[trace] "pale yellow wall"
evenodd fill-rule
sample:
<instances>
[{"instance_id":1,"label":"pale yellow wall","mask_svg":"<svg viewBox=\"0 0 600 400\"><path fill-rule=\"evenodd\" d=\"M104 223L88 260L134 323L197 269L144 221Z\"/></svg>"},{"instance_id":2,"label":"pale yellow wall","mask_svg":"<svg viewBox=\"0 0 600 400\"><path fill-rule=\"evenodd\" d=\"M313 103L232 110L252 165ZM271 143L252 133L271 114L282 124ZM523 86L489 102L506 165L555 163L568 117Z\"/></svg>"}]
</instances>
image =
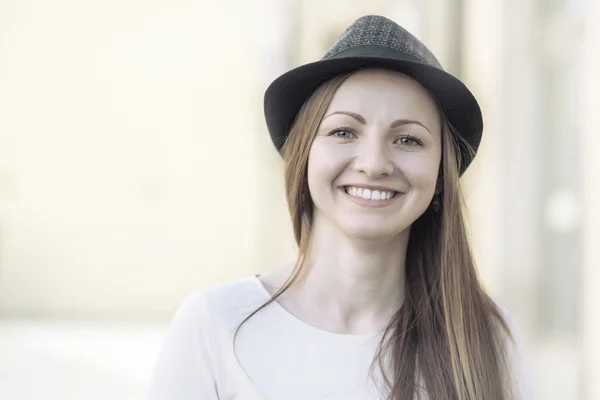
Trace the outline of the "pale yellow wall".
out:
<instances>
[{"instance_id":1,"label":"pale yellow wall","mask_svg":"<svg viewBox=\"0 0 600 400\"><path fill-rule=\"evenodd\" d=\"M256 148L269 142L256 142L256 104L260 103L254 79L258 66L253 57L249 2L240 0L221 2L116 0L89 2L59 0L51 2L6 0L0 4L0 315L98 316L143 315L161 311L168 315L186 292L198 286L250 273L256 269L261 238L254 234L260 219L259 199L270 194L257 189L261 165Z\"/></svg>"}]
</instances>

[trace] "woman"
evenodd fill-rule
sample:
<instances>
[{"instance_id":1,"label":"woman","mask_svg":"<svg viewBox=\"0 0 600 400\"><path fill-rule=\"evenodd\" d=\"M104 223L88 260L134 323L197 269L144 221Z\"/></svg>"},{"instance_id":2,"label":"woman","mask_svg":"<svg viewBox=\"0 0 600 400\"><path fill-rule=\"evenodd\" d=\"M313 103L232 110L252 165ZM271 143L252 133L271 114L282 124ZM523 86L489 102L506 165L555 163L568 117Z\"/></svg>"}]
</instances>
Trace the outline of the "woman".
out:
<instances>
[{"instance_id":1,"label":"woman","mask_svg":"<svg viewBox=\"0 0 600 400\"><path fill-rule=\"evenodd\" d=\"M478 104L467 88L457 79L442 70L434 56L419 41L395 23L381 16L362 17L346 30L322 60L296 68L278 78L265 93L265 111L271 138L284 157L287 198L300 255L294 264L260 275L199 290L189 297L175 314L156 367L150 395L151 400L232 399L288 400L293 399L417 399L498 400L527 398L519 354L508 316L488 297L478 280L463 222L459 177L472 161L482 136L482 119Z\"/></svg>"}]
</instances>

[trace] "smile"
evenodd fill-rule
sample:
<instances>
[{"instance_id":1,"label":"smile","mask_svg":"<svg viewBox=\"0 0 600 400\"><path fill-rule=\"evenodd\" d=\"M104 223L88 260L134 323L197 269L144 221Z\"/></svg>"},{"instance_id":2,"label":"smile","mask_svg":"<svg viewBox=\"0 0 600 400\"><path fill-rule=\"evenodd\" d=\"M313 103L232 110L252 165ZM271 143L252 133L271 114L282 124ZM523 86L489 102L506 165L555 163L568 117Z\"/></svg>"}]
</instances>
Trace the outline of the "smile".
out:
<instances>
[{"instance_id":1,"label":"smile","mask_svg":"<svg viewBox=\"0 0 600 400\"><path fill-rule=\"evenodd\" d=\"M365 200L380 201L384 201L389 200L395 197L398 192L392 191L378 190L374 190L353 186L347 186L343 188L347 194L353 197L360 198Z\"/></svg>"}]
</instances>

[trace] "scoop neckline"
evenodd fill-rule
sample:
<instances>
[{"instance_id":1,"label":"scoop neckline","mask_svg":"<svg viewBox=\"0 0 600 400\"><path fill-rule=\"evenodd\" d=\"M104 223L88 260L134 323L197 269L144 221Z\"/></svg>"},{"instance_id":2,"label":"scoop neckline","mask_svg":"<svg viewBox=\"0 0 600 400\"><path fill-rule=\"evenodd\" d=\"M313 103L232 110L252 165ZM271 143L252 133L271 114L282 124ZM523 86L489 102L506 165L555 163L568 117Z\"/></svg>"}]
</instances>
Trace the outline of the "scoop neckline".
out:
<instances>
[{"instance_id":1,"label":"scoop neckline","mask_svg":"<svg viewBox=\"0 0 600 400\"><path fill-rule=\"evenodd\" d=\"M349 334L334 332L322 329L310 324L293 314L284 307L276 300L270 303L270 305L287 319L299 327L317 334L340 340L369 340L383 335L383 332L368 333L362 334ZM271 298L271 295L259 278L260 274L253 274L250 278L255 284L263 297L265 302Z\"/></svg>"}]
</instances>

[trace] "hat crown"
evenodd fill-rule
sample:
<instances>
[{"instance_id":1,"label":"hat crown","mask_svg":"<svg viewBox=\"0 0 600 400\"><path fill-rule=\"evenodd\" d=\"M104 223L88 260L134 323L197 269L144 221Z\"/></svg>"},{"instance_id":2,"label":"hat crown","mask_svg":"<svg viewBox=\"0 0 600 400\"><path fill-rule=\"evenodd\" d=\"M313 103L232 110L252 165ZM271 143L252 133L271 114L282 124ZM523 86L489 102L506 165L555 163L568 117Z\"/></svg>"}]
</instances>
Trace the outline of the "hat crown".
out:
<instances>
[{"instance_id":1,"label":"hat crown","mask_svg":"<svg viewBox=\"0 0 600 400\"><path fill-rule=\"evenodd\" d=\"M323 60L334 58L340 53L351 48L362 46L378 46L393 49L407 54L426 64L442 69L442 66L429 49L408 31L389 19L381 16L370 15L359 18L343 32L333 45L322 58Z\"/></svg>"}]
</instances>

